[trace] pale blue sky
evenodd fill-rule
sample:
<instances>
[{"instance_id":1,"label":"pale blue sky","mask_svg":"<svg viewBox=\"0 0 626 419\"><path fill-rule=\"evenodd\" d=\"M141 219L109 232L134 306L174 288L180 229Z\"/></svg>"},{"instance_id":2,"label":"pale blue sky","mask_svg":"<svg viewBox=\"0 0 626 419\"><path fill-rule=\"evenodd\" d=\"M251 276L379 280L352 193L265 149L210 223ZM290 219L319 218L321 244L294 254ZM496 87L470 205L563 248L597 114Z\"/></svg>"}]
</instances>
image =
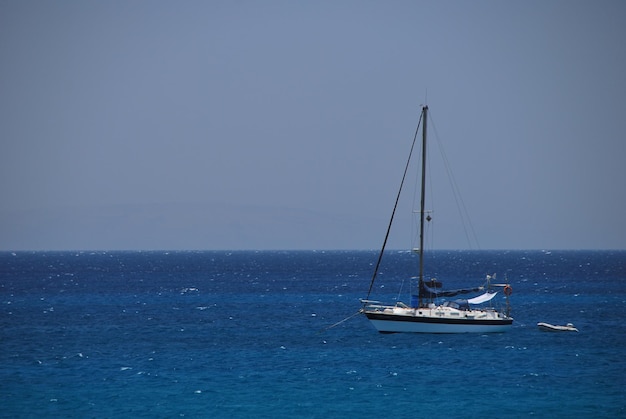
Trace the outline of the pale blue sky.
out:
<instances>
[{"instance_id":1,"label":"pale blue sky","mask_svg":"<svg viewBox=\"0 0 626 419\"><path fill-rule=\"evenodd\" d=\"M380 247L422 103L428 102L437 133L444 144L482 249L626 249L626 140L626 4L622 1L325 1L80 1L1 1L0 10L0 249L374 249ZM453 201L443 195L436 200L434 248L464 248L466 239L456 224ZM392 248L410 247L405 228L393 235ZM432 179L434 191L448 186L445 180Z\"/></svg>"}]
</instances>

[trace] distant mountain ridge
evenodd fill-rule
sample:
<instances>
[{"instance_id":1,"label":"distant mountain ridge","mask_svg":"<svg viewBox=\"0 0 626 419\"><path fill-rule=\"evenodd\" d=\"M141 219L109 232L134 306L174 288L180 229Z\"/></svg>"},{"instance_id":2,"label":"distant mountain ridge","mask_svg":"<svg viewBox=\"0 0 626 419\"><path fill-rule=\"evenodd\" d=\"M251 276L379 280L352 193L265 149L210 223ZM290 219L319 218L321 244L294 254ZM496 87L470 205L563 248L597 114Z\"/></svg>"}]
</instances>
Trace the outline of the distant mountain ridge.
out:
<instances>
[{"instance_id":1,"label":"distant mountain ridge","mask_svg":"<svg viewBox=\"0 0 626 419\"><path fill-rule=\"evenodd\" d=\"M373 221L346 215L321 212L306 209L218 203L164 203L160 204L134 204L103 206L75 206L50 210L31 210L19 212L3 212L0 227L0 250L71 250L86 249L93 250L236 249L333 249L374 248L379 247L381 223L373 224L375 228L363 229Z\"/></svg>"}]
</instances>

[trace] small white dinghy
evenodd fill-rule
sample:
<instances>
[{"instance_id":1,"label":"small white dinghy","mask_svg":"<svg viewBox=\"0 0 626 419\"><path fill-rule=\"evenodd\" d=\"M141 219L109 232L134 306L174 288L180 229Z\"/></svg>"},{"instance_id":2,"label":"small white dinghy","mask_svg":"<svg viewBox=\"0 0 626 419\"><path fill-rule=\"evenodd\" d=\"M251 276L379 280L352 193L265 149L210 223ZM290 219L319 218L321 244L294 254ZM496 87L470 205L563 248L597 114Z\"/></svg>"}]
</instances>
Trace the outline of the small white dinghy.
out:
<instances>
[{"instance_id":1,"label":"small white dinghy","mask_svg":"<svg viewBox=\"0 0 626 419\"><path fill-rule=\"evenodd\" d=\"M548 324L548 323L541 322L537 324L538 328L542 331L553 332L578 332L578 330L572 323L568 323L564 326Z\"/></svg>"}]
</instances>

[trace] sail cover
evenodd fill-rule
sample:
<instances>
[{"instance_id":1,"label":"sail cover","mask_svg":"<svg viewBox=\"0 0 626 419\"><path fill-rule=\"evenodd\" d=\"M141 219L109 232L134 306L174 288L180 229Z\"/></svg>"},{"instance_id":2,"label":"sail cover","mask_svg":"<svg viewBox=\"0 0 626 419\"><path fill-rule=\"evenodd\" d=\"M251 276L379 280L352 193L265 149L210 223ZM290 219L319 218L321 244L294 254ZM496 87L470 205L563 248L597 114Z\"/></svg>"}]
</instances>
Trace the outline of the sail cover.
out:
<instances>
[{"instance_id":1,"label":"sail cover","mask_svg":"<svg viewBox=\"0 0 626 419\"><path fill-rule=\"evenodd\" d=\"M467 299L470 304L478 304L483 303L490 300L496 296L497 292L493 293L488 292L481 295L471 299Z\"/></svg>"},{"instance_id":2,"label":"sail cover","mask_svg":"<svg viewBox=\"0 0 626 419\"><path fill-rule=\"evenodd\" d=\"M438 290L428 286L427 283L422 282L419 287L420 295L425 298L429 298L452 297L458 295L463 294L481 291L485 288L481 287L477 287L468 289L444 290ZM440 286L438 281L436 286Z\"/></svg>"}]
</instances>

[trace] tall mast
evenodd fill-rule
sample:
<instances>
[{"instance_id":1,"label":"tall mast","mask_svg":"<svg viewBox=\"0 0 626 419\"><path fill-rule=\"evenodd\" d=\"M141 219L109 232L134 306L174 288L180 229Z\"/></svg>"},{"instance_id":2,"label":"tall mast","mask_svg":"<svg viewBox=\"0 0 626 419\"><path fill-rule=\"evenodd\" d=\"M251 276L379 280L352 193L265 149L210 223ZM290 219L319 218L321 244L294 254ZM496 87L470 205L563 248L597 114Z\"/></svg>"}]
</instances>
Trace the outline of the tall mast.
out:
<instances>
[{"instance_id":1,"label":"tall mast","mask_svg":"<svg viewBox=\"0 0 626 419\"><path fill-rule=\"evenodd\" d=\"M423 124L422 155L422 169L420 211L420 224L419 247L419 274L418 307L422 306L423 273L424 234L425 206L426 165L426 150L427 128L427 116L428 106L424 105L422 110Z\"/></svg>"}]
</instances>

